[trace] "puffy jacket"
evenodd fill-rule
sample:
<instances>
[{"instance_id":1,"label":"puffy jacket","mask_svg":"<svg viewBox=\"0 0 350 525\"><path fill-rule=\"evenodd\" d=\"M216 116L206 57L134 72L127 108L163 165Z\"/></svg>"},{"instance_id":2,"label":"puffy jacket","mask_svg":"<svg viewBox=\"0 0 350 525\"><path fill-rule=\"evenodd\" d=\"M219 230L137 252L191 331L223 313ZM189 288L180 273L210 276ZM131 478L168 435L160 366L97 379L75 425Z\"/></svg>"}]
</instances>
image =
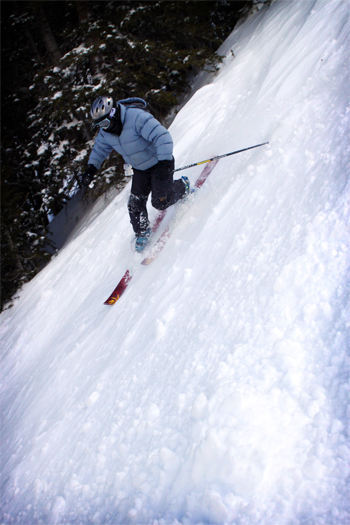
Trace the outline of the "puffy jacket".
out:
<instances>
[{"instance_id":1,"label":"puffy jacket","mask_svg":"<svg viewBox=\"0 0 350 525\"><path fill-rule=\"evenodd\" d=\"M92 151L90 155L88 163L93 165L98 169L114 148L124 158L125 162L137 169L144 170L150 168L162 160L172 160L173 146L173 141L171 136L167 129L162 126L151 114L144 110L134 107L129 107L125 106L120 102L128 102L133 99L118 102L120 109L120 115L123 126L123 130L119 136L100 130L97 137ZM142 99L136 99L143 102Z\"/></svg>"}]
</instances>

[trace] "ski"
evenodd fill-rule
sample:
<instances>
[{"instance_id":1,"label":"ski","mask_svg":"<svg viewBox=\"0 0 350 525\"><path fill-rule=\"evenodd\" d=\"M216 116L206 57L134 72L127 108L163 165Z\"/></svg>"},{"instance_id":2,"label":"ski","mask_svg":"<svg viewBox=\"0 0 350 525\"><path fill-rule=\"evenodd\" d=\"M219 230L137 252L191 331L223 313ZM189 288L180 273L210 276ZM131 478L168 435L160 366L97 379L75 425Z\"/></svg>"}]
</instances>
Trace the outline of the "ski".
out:
<instances>
[{"instance_id":1,"label":"ski","mask_svg":"<svg viewBox=\"0 0 350 525\"><path fill-rule=\"evenodd\" d=\"M134 265L126 271L116 287L108 298L104 303L106 305L114 305L118 301L125 291L127 287L133 276L135 268L135 265ZM152 226L152 235L156 233L159 228L161 223L165 216L167 210L161 210L157 215L153 225Z\"/></svg>"},{"instance_id":2,"label":"ski","mask_svg":"<svg viewBox=\"0 0 350 525\"><path fill-rule=\"evenodd\" d=\"M106 305L112 305L116 303L114 302L117 302L121 296L125 291L131 279L132 279L133 273L128 269L125 273L121 280L119 282L117 286L109 297L104 303Z\"/></svg>"},{"instance_id":3,"label":"ski","mask_svg":"<svg viewBox=\"0 0 350 525\"><path fill-rule=\"evenodd\" d=\"M163 249L170 237L177 224L188 208L182 204L180 210L175 215L155 244L153 246L147 256L142 260L141 265L149 265L157 258L159 254ZM209 162L203 170L194 185L196 191L203 185L207 178L218 162L220 158L215 158Z\"/></svg>"},{"instance_id":4,"label":"ski","mask_svg":"<svg viewBox=\"0 0 350 525\"><path fill-rule=\"evenodd\" d=\"M148 254L142 261L141 264L147 265L154 261L164 247L176 225L187 208L186 206L181 208L180 213L176 214ZM134 264L128 269L127 269L117 286L108 298L104 303L106 305L114 305L121 297L127 288L134 274L136 265ZM199 189L204 183L218 162L220 158L213 158L205 167L194 184L195 189ZM158 214L152 227L152 236L158 230L166 214L167 210L161 210Z\"/></svg>"}]
</instances>

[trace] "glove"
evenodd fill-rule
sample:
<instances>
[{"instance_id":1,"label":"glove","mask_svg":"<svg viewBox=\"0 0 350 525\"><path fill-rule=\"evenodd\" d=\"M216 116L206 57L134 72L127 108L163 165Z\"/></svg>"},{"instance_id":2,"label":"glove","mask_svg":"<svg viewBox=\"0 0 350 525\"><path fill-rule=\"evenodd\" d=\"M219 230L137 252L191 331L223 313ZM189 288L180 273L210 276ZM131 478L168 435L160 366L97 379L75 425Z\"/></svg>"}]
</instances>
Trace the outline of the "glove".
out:
<instances>
[{"instance_id":1,"label":"glove","mask_svg":"<svg viewBox=\"0 0 350 525\"><path fill-rule=\"evenodd\" d=\"M90 165L90 163L87 168L83 174L81 176L81 181L80 179L81 184L83 187L87 187L91 182L94 176L97 172L98 171L96 167L94 165Z\"/></svg>"},{"instance_id":2,"label":"glove","mask_svg":"<svg viewBox=\"0 0 350 525\"><path fill-rule=\"evenodd\" d=\"M171 160L164 160L160 161L152 168L153 172L157 179L162 180L166 180L166 179L171 177L173 173L174 169L174 158Z\"/></svg>"}]
</instances>

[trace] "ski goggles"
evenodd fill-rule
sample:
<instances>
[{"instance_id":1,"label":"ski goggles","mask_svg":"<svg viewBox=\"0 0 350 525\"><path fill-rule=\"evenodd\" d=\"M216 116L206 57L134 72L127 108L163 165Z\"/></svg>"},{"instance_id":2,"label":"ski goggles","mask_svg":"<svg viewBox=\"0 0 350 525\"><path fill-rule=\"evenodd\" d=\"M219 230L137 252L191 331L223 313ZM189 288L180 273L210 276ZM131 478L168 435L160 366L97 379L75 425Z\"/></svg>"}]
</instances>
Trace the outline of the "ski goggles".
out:
<instances>
[{"instance_id":1,"label":"ski goggles","mask_svg":"<svg viewBox=\"0 0 350 525\"><path fill-rule=\"evenodd\" d=\"M108 115L108 117L102 117L101 120L98 120L92 123L92 129L94 129L97 127L99 127L103 129L107 129L110 126L111 122L111 118L115 115L116 111L115 107L114 109L113 107Z\"/></svg>"},{"instance_id":2,"label":"ski goggles","mask_svg":"<svg viewBox=\"0 0 350 525\"><path fill-rule=\"evenodd\" d=\"M93 122L92 125L92 129L97 129L95 128L99 127L103 129L107 129L110 126L111 122L108 118L104 118L102 121L98 122Z\"/></svg>"}]
</instances>

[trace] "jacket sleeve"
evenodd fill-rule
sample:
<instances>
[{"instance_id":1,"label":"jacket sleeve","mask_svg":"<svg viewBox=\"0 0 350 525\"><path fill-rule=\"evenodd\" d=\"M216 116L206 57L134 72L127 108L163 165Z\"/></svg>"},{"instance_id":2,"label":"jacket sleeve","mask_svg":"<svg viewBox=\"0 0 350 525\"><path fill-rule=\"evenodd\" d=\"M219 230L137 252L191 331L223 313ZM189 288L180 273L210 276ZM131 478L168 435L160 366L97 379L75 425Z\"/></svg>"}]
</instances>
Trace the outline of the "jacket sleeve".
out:
<instances>
[{"instance_id":1,"label":"jacket sleeve","mask_svg":"<svg viewBox=\"0 0 350 525\"><path fill-rule=\"evenodd\" d=\"M153 143L156 146L158 161L165 160L172 160L173 152L173 140L168 130L164 127L151 115L143 111L142 113L140 112L135 122L135 127L138 134L148 141Z\"/></svg>"},{"instance_id":2,"label":"jacket sleeve","mask_svg":"<svg viewBox=\"0 0 350 525\"><path fill-rule=\"evenodd\" d=\"M102 132L100 131L97 137L89 158L88 163L94 165L99 170L104 160L106 159L113 149L114 148L103 140Z\"/></svg>"}]
</instances>

